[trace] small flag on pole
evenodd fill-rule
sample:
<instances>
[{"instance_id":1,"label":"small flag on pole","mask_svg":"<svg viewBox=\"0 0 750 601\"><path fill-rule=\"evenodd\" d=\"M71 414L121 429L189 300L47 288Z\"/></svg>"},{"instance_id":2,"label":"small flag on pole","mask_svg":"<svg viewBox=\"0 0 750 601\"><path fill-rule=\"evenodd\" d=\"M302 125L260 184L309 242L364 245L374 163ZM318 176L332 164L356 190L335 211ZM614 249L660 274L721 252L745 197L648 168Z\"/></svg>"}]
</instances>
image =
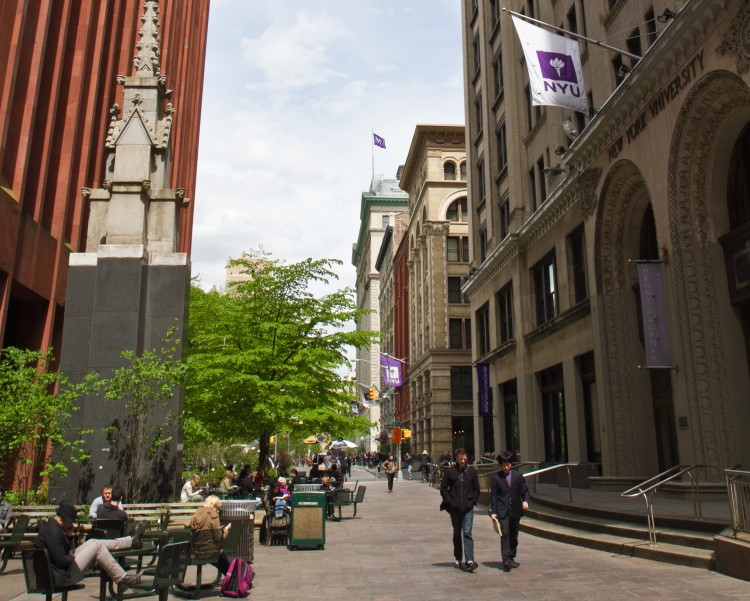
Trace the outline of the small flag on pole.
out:
<instances>
[{"instance_id":1,"label":"small flag on pole","mask_svg":"<svg viewBox=\"0 0 750 601\"><path fill-rule=\"evenodd\" d=\"M381 137L376 134L373 133L373 141L374 145L384 149L386 148L385 140Z\"/></svg>"},{"instance_id":2,"label":"small flag on pole","mask_svg":"<svg viewBox=\"0 0 750 601\"><path fill-rule=\"evenodd\" d=\"M588 109L578 42L560 35L554 34L540 27L535 26L514 15L512 18L525 55L531 90L532 104L560 106L587 113Z\"/></svg>"}]
</instances>

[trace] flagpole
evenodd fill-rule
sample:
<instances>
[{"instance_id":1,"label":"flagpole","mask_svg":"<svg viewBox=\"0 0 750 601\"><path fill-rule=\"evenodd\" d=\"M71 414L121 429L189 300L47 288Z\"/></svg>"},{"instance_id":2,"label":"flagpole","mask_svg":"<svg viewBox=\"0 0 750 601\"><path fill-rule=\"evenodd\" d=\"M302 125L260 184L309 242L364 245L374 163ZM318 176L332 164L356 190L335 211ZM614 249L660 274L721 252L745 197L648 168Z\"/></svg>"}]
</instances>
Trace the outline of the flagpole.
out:
<instances>
[{"instance_id":1,"label":"flagpole","mask_svg":"<svg viewBox=\"0 0 750 601\"><path fill-rule=\"evenodd\" d=\"M641 60L640 56L588 37L551 25L547 23L510 10L503 7L502 11L527 21L541 25L545 27L574 37L591 43L598 46L623 55L627 56L636 60Z\"/></svg>"},{"instance_id":2,"label":"flagpole","mask_svg":"<svg viewBox=\"0 0 750 601\"><path fill-rule=\"evenodd\" d=\"M372 173L371 182L375 181L374 180L374 145L375 147L374 140L374 130L371 130L371 151L372 169Z\"/></svg>"}]
</instances>

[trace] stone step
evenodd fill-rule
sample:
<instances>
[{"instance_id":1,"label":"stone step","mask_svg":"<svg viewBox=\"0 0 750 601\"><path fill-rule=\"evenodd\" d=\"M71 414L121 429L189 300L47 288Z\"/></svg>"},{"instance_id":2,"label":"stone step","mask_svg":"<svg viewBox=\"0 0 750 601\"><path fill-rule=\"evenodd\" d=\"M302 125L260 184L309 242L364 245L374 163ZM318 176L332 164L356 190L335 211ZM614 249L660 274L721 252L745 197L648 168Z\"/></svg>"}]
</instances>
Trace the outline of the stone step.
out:
<instances>
[{"instance_id":1,"label":"stone step","mask_svg":"<svg viewBox=\"0 0 750 601\"><path fill-rule=\"evenodd\" d=\"M644 541L649 541L648 526L644 523L636 523L619 519L601 517L591 514L586 515L564 511L536 503L524 514L536 520L568 527L572 529L593 533L608 534L623 538ZM704 550L712 551L714 534L685 529L665 528L660 528L657 522L656 537L657 543L666 543Z\"/></svg>"},{"instance_id":2,"label":"stone step","mask_svg":"<svg viewBox=\"0 0 750 601\"><path fill-rule=\"evenodd\" d=\"M643 558L673 564L706 569L715 569L715 562L712 550L664 542L660 542L655 546L650 546L647 539L626 537L604 532L595 532L537 519L529 516L522 519L520 526L521 531L536 536L588 548L600 550L620 555Z\"/></svg>"}]
</instances>

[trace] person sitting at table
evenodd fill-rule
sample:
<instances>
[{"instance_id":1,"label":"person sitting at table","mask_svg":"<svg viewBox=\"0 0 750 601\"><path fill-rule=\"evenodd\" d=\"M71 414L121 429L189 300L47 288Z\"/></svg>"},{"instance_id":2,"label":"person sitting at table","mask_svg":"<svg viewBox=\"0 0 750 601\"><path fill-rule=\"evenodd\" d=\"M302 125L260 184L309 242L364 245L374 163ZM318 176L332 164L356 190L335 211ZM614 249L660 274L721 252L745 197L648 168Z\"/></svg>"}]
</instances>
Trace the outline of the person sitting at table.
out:
<instances>
[{"instance_id":1,"label":"person sitting at table","mask_svg":"<svg viewBox=\"0 0 750 601\"><path fill-rule=\"evenodd\" d=\"M226 497L239 498L239 486L234 483L234 475L232 471L226 470L223 475L219 485L220 492Z\"/></svg>"},{"instance_id":2,"label":"person sitting at table","mask_svg":"<svg viewBox=\"0 0 750 601\"><path fill-rule=\"evenodd\" d=\"M205 500L202 507L198 508L192 517L189 526L192 531L215 529L221 529L223 538L227 537L231 528L231 523L221 526L218 511L222 503L218 496L210 495ZM218 564L213 564L223 575L228 571L230 562L223 550L219 554Z\"/></svg>"},{"instance_id":3,"label":"person sitting at table","mask_svg":"<svg viewBox=\"0 0 750 601\"><path fill-rule=\"evenodd\" d=\"M291 497L289 491L286 486L286 479L283 477L278 477L278 486L275 495L272 500L273 504L274 516L276 518L282 518L291 509L287 506Z\"/></svg>"},{"instance_id":4,"label":"person sitting at table","mask_svg":"<svg viewBox=\"0 0 750 601\"><path fill-rule=\"evenodd\" d=\"M10 521L12 516L12 506L5 498L5 492L4 488L0 487L0 532L7 530Z\"/></svg>"},{"instance_id":5,"label":"person sitting at table","mask_svg":"<svg viewBox=\"0 0 750 601\"><path fill-rule=\"evenodd\" d=\"M130 586L140 581L141 573L131 574L124 570L110 552L116 550L142 547L141 537L146 527L140 523L132 536L104 540L92 538L80 545L72 553L70 538L77 520L77 511L73 505L63 502L56 508L56 515L41 525L34 545L47 550L52 564L53 579L56 586L66 586L78 583L84 578L83 572L95 563L118 585L118 593L122 594Z\"/></svg>"},{"instance_id":6,"label":"person sitting at table","mask_svg":"<svg viewBox=\"0 0 750 601\"><path fill-rule=\"evenodd\" d=\"M122 490L118 488L111 490L110 498L97 507L96 519L104 519L119 520L123 522L123 524L127 521L128 517L127 513L122 508L122 502L124 495Z\"/></svg>"},{"instance_id":7,"label":"person sitting at table","mask_svg":"<svg viewBox=\"0 0 750 601\"><path fill-rule=\"evenodd\" d=\"M324 473L321 480L320 490L329 491L335 490L334 484L335 480L328 473Z\"/></svg>"},{"instance_id":8,"label":"person sitting at table","mask_svg":"<svg viewBox=\"0 0 750 601\"><path fill-rule=\"evenodd\" d=\"M253 497L255 487L252 470L250 465L246 464L240 473L238 478L239 496L243 498Z\"/></svg>"},{"instance_id":9,"label":"person sitting at table","mask_svg":"<svg viewBox=\"0 0 750 601\"><path fill-rule=\"evenodd\" d=\"M101 495L93 500L89 509L89 517L92 519L96 519L98 515L98 507L106 501L111 500L113 488L111 484L105 484L101 490Z\"/></svg>"},{"instance_id":10,"label":"person sitting at table","mask_svg":"<svg viewBox=\"0 0 750 601\"><path fill-rule=\"evenodd\" d=\"M293 467L290 471L291 482L292 488L294 485L301 484L302 480L297 469Z\"/></svg>"},{"instance_id":11,"label":"person sitting at table","mask_svg":"<svg viewBox=\"0 0 750 601\"><path fill-rule=\"evenodd\" d=\"M184 503L192 501L198 501L202 500L201 493L205 490L202 488L197 488L200 482L200 476L194 473L185 483L182 488L180 496L180 501Z\"/></svg>"}]
</instances>

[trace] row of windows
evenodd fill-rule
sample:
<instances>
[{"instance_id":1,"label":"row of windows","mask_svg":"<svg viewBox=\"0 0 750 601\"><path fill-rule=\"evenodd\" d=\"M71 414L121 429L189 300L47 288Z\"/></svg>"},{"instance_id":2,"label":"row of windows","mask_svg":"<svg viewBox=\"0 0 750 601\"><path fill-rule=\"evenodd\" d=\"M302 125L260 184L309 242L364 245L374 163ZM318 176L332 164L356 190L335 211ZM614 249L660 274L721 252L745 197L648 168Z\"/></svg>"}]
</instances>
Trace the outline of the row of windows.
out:
<instances>
[{"instance_id":1,"label":"row of windows","mask_svg":"<svg viewBox=\"0 0 750 601\"><path fill-rule=\"evenodd\" d=\"M444 163L443 169L443 173L444 179L452 181L456 180L456 171L457 167L455 162L449 160ZM466 181L466 165L465 161L462 161L459 166L459 176L461 181Z\"/></svg>"},{"instance_id":2,"label":"row of windows","mask_svg":"<svg viewBox=\"0 0 750 601\"><path fill-rule=\"evenodd\" d=\"M560 306L556 255L554 249L530 269L530 281L534 305L535 325L539 327L559 314ZM581 226L567 237L569 280L572 285L572 296L573 304L577 304L588 298L588 286L586 273L584 232ZM515 338L513 299L513 283L510 282L495 294L498 346ZM488 301L477 311L475 316L478 355L483 356L491 350L490 331L490 305Z\"/></svg>"}]
</instances>

